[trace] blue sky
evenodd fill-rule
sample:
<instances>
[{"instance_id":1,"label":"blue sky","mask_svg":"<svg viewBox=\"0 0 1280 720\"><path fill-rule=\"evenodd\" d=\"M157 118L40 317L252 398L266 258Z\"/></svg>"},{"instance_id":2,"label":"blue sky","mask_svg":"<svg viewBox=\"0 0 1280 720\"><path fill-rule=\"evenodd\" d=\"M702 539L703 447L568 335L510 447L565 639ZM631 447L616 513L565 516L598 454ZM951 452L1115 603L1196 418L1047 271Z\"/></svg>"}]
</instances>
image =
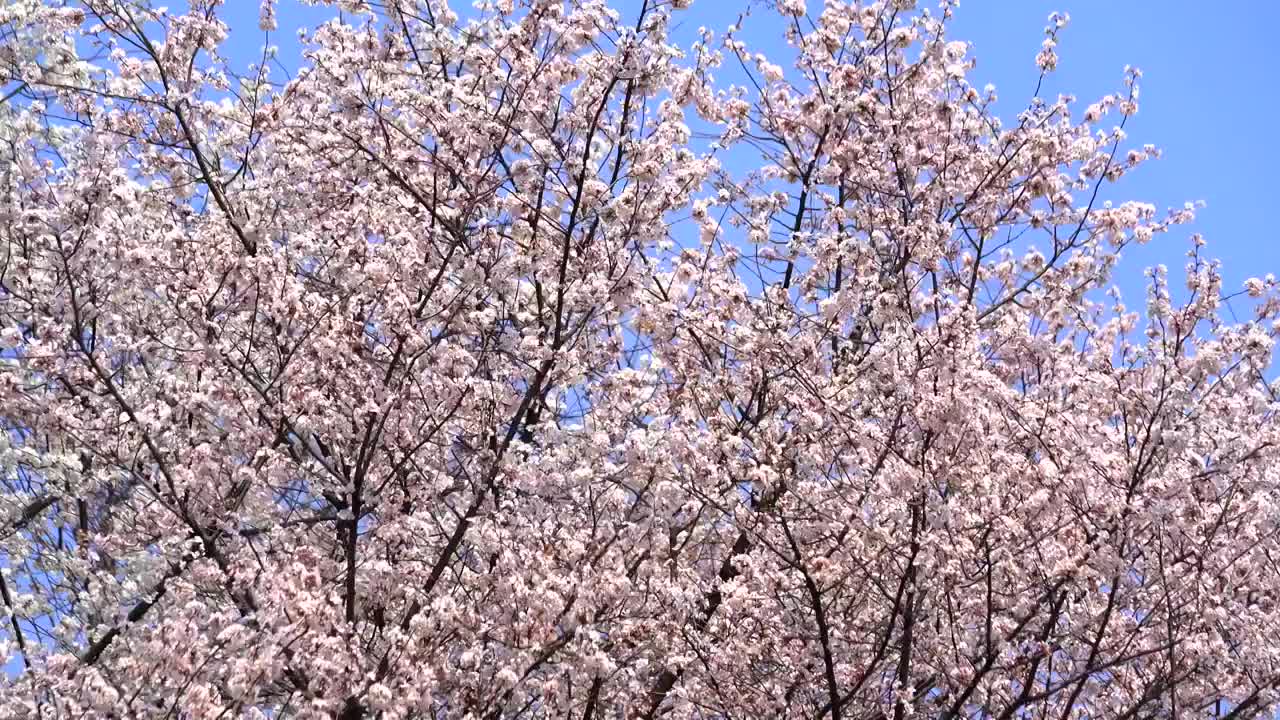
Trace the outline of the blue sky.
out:
<instances>
[{"instance_id":1,"label":"blue sky","mask_svg":"<svg viewBox=\"0 0 1280 720\"><path fill-rule=\"evenodd\" d=\"M1208 242L1208 254L1223 260L1224 292L1236 291L1245 278L1270 272L1280 275L1280 245L1277 240L1275 213L1280 206L1273 174L1280 163L1278 144L1280 97L1274 88L1280 57L1275 54L1273 33L1280 24L1280 2L1263 0L966 0L957 11L952 36L973 42L978 63L974 80L996 84L1009 112L1033 89L1032 60L1042 39L1041 30L1050 11L1067 11L1072 19L1059 44L1060 65L1045 93L1068 92L1086 102L1119 89L1122 70L1127 63L1144 70L1140 111L1126 127L1133 142L1152 142L1164 151L1163 157L1124 179L1113 191L1117 198L1149 201L1161 209L1200 199L1206 203L1191 229L1157 238L1151 245L1126 252L1126 269L1120 278L1129 306L1138 308L1141 269L1162 261L1176 274L1184 266L1188 232L1200 232Z\"/></svg>"}]
</instances>

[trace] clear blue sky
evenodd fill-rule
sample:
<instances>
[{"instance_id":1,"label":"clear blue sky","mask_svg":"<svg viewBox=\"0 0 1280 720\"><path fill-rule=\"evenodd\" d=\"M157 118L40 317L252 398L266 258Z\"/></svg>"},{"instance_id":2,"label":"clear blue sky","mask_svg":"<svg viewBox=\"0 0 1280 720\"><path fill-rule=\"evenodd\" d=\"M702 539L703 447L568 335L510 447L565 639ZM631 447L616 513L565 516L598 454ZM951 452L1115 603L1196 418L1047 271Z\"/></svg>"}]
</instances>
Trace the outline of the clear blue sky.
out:
<instances>
[{"instance_id":1,"label":"clear blue sky","mask_svg":"<svg viewBox=\"0 0 1280 720\"><path fill-rule=\"evenodd\" d=\"M1130 307L1142 307L1143 269L1158 262L1169 265L1176 293L1191 232L1200 232L1208 242L1208 255L1224 260L1224 291L1233 293L1247 277L1280 271L1280 251L1273 217L1280 208L1272 173L1280 164L1280 97L1275 88L1280 59L1268 46L1280 22L1280 0L964 0L955 14L950 37L971 42L979 64L971 79L978 86L991 82L999 89L1001 114L1008 121L1028 100L1037 74L1034 62L1050 12L1069 12L1072 22L1060 39L1060 64L1041 93L1050 98L1060 92L1075 94L1084 105L1120 89L1126 63L1144 70L1140 113L1127 126L1134 144L1154 143L1165 155L1105 191L1111 199L1149 201L1162 210L1193 200L1207 203L1195 225L1157 238L1150 246L1128 250L1118 278ZM294 69L299 59L293 31L299 26L313 27L332 12L326 8L303 7L297 0L280 0L279 32L272 34L283 64ZM249 62L255 59L264 37L257 27L258 3L251 0L229 0L225 15L231 27L230 53ZM750 4L745 0L695 0L674 35L682 44L692 40L697 27L724 29ZM768 14L757 6L743 36L761 43L760 51L784 55L781 36L771 35ZM611 0L623 13L634 14L639 0ZM465 16L470 0L453 0L452 5ZM808 0L810 11L819 11L823 0Z\"/></svg>"},{"instance_id":2,"label":"clear blue sky","mask_svg":"<svg viewBox=\"0 0 1280 720\"><path fill-rule=\"evenodd\" d=\"M974 42L978 65L974 79L998 85L1003 103L1019 102L1031 92L1031 66L1049 12L1066 10L1072 17L1059 48L1061 63L1045 93L1068 92L1087 102L1119 88L1122 68L1129 63L1144 70L1140 110L1127 127L1131 140L1154 143L1164 151L1163 157L1124 179L1113 191L1118 199L1144 200L1162 208L1200 199L1206 203L1192 229L1207 238L1209 255L1223 259L1224 291L1233 292L1246 277L1280 271L1280 247L1275 214L1280 208L1280 191L1273 175L1280 166L1280 96L1276 88L1280 59L1275 50L1274 34L1280 25L1280 1L1264 0L965 0L957 11L952 35ZM1185 265L1186 233L1171 233L1125 255L1127 269L1120 279L1130 307L1139 307L1140 274L1144 267L1162 261L1176 274Z\"/></svg>"}]
</instances>

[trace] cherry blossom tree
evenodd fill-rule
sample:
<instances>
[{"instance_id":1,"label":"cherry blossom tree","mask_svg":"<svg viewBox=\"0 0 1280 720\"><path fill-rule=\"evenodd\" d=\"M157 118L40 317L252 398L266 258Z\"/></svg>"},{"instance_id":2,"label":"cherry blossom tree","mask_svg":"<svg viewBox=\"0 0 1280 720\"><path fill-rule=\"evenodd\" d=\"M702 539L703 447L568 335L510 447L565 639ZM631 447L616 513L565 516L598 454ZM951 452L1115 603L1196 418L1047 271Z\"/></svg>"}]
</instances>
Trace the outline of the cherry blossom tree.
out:
<instances>
[{"instance_id":1,"label":"cherry blossom tree","mask_svg":"<svg viewBox=\"0 0 1280 720\"><path fill-rule=\"evenodd\" d=\"M1122 250L1191 221L1194 210L1106 200L1116 180L1158 154L1128 141L1123 127L1138 108L1138 70L1096 103L1034 96L1010 123L996 118L994 90L972 87L969 47L945 34L953 2L780 0L681 44L673 36L688 0L639 0L616 10L601 0L488 0L453 10L445 0L336 0L331 21L303 35L297 75L287 80L271 50L246 71L224 57L227 34L276 31L274 0L262 2L260 28L227 27L219 0L193 0L169 11L142 0L3 0L0 4L0 420L0 576L3 716L18 718L1000 718L1249 718L1267 715L1280 697L1280 567L1277 399L1269 368L1280 315L1280 289L1269 276L1230 292L1194 235L1183 280L1153 268L1144 307L1131 311L1111 283ZM1052 16L1033 72L1052 73L1065 16ZM779 33L771 58L746 44L746 27ZM1225 304L1247 292L1243 323Z\"/></svg>"}]
</instances>

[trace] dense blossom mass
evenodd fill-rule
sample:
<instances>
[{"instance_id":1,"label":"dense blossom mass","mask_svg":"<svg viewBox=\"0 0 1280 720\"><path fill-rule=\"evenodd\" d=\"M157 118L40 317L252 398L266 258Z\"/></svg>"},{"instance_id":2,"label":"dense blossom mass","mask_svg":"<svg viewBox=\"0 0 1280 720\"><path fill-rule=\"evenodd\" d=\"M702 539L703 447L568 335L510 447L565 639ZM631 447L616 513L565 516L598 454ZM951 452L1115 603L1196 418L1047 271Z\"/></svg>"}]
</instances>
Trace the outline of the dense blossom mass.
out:
<instances>
[{"instance_id":1,"label":"dense blossom mass","mask_svg":"<svg viewBox=\"0 0 1280 720\"><path fill-rule=\"evenodd\" d=\"M994 90L970 85L971 48L945 34L954 2L778 0L700 31L680 24L689 0L489 0L451 9L447 0L322 0L333 19L299 34L302 55L282 62L269 47L252 66L227 60L227 35L270 45L288 13L264 0L258 25L227 26L221 0L154 6L146 0L0 0L0 591L3 718L993 718L1257 718L1271 713L1280 681L1280 427L1269 367L1280 316L1280 289L1270 276L1230 291L1194 235L1184 274L1152 269L1144 307L1131 311L1111 284L1120 251L1189 222L1195 210L1107 200L1114 181L1158 154L1125 138L1141 74L1130 69L1097 101L1033 97L1010 122L996 118ZM1052 16L1030 74L1052 73L1066 16Z\"/></svg>"}]
</instances>

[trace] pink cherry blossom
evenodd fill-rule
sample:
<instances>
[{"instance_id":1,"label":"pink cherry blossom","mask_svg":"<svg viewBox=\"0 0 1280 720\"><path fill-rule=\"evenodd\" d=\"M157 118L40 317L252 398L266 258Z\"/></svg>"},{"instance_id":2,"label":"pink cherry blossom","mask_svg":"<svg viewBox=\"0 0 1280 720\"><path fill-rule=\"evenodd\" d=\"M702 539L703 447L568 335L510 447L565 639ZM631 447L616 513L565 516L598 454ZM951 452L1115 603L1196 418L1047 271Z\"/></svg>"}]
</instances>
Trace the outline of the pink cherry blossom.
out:
<instances>
[{"instance_id":1,"label":"pink cherry blossom","mask_svg":"<svg viewBox=\"0 0 1280 720\"><path fill-rule=\"evenodd\" d=\"M995 89L970 85L970 46L946 34L954 3L780 0L682 45L674 39L687 1L491 0L466 11L444 0L330 1L334 19L304 33L294 76L265 60L247 71L224 57L228 36L272 30L286 15L263 1L260 28L228 27L220 0L153 6L145 0L16 0L0 4L0 296L0 583L4 718L193 718L1237 718L1270 716L1280 695L1280 567L1277 397L1271 363L1280 323L1280 289L1270 275L1224 294L1221 268L1183 227L1197 210L1106 200L1100 189L1159 156L1126 136L1141 74L1128 68L1107 98L1033 98L1011 119L994 115ZM1151 268L1146 298L1122 298L1110 278L1131 243L1186 243L1184 269ZM1053 16L1030 74L1053 71L1066 16ZM739 32L747 23L776 28L789 47L765 57Z\"/></svg>"}]
</instances>

